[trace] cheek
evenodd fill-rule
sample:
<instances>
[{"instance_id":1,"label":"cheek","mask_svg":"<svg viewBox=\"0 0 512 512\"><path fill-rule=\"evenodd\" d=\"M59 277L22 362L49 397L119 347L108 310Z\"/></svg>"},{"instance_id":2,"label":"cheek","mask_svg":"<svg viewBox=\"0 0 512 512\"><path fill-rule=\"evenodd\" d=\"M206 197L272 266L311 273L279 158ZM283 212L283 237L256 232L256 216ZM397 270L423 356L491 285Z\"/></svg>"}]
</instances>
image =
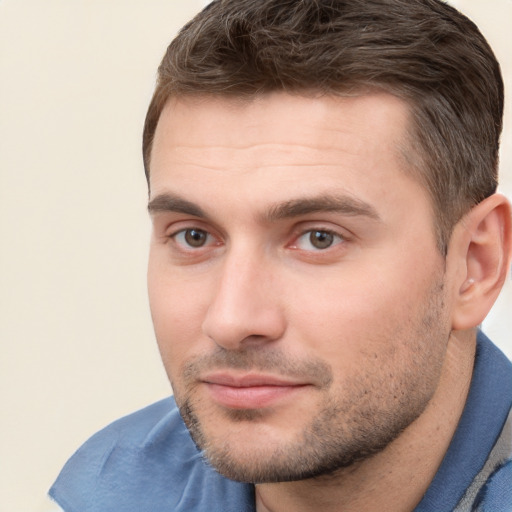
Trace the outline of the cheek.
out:
<instances>
[{"instance_id":1,"label":"cheek","mask_svg":"<svg viewBox=\"0 0 512 512\"><path fill-rule=\"evenodd\" d=\"M396 351L401 351L400 338L405 337L404 331L415 330L421 322L428 301L429 287L432 283L432 273L429 279L420 280L417 274L414 282L407 278L409 274L406 265L398 266L402 272L396 272L397 268L388 269L367 265L364 271L354 269L329 281L324 281L323 286L311 287L309 293L296 301L293 313L295 320L293 338L301 338L311 351L327 361L340 365L348 371L369 358L394 358Z\"/></svg>"},{"instance_id":2,"label":"cheek","mask_svg":"<svg viewBox=\"0 0 512 512\"><path fill-rule=\"evenodd\" d=\"M150 265L148 275L148 290L151 313L156 338L163 362L168 373L181 364L182 361L199 349L198 342L204 338L202 331L202 325L207 306L206 294L204 287L196 283L182 280Z\"/></svg>"},{"instance_id":3,"label":"cheek","mask_svg":"<svg viewBox=\"0 0 512 512\"><path fill-rule=\"evenodd\" d=\"M333 366L339 366L345 371L350 372L360 364L360 360L378 352L387 351L391 348L384 340L389 338L390 327L394 322L389 318L385 309L386 303L374 300L363 300L359 297L345 296L334 303L314 304L318 311L313 315L304 311L296 315L297 322L293 328L296 334L290 338L300 338L310 351Z\"/></svg>"}]
</instances>

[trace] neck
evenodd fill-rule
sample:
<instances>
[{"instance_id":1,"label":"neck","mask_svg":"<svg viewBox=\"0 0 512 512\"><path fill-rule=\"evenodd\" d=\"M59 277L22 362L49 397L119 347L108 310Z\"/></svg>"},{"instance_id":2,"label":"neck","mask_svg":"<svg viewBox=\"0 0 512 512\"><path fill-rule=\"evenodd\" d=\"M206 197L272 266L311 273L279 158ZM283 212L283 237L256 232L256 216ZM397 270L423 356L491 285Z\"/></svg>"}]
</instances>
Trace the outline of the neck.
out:
<instances>
[{"instance_id":1,"label":"neck","mask_svg":"<svg viewBox=\"0 0 512 512\"><path fill-rule=\"evenodd\" d=\"M281 512L285 511L306 512L321 510L325 512L354 512L362 510L366 512L409 512L418 504L436 473L448 448L462 413L471 381L475 350L475 331L453 332L447 347L446 356L438 386L432 398L422 414L396 439L377 455L327 476L308 480L256 485L256 508L258 512Z\"/></svg>"}]
</instances>

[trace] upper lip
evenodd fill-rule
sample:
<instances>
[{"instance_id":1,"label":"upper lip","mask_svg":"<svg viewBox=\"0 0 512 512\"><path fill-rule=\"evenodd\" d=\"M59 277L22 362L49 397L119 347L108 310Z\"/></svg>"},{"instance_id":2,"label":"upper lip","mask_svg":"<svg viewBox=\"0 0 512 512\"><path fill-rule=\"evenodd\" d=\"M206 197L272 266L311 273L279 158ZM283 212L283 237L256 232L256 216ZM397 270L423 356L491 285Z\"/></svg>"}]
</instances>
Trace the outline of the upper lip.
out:
<instances>
[{"instance_id":1,"label":"upper lip","mask_svg":"<svg viewBox=\"0 0 512 512\"><path fill-rule=\"evenodd\" d=\"M299 386L307 384L273 375L257 374L246 374L240 375L223 372L218 373L212 373L204 376L200 379L206 383L214 384L232 387L246 387L269 386Z\"/></svg>"}]
</instances>

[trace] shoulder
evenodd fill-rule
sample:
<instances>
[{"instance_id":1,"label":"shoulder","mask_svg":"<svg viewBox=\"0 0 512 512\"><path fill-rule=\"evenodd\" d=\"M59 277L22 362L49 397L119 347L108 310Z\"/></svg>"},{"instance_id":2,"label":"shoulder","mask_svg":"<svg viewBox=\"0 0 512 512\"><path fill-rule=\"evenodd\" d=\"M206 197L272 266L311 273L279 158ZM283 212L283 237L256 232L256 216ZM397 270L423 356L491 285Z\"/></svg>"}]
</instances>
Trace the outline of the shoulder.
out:
<instances>
[{"instance_id":1,"label":"shoulder","mask_svg":"<svg viewBox=\"0 0 512 512\"><path fill-rule=\"evenodd\" d=\"M88 476L92 476L106 469L110 459L115 460L120 457L127 457L129 452L143 453L159 442L168 447L175 447L181 450L196 450L189 439L173 398L172 397L157 402L138 411L117 420L95 434L80 447L70 459L64 468L63 472L69 471L76 466L81 467L85 462ZM187 438L187 444L180 437Z\"/></svg>"},{"instance_id":2,"label":"shoulder","mask_svg":"<svg viewBox=\"0 0 512 512\"><path fill-rule=\"evenodd\" d=\"M67 462L50 491L50 496L67 512L92 512L108 510L122 510L126 512L150 510L206 510L207 495L232 497L235 503L247 498L247 489L241 484L229 481L218 474L207 464L191 439L179 413L173 398L168 398L114 422L90 438Z\"/></svg>"},{"instance_id":3,"label":"shoulder","mask_svg":"<svg viewBox=\"0 0 512 512\"><path fill-rule=\"evenodd\" d=\"M474 504L475 510L484 512L491 511L501 511L512 510L512 459L509 459L497 469L494 472L487 481L480 491Z\"/></svg>"}]
</instances>

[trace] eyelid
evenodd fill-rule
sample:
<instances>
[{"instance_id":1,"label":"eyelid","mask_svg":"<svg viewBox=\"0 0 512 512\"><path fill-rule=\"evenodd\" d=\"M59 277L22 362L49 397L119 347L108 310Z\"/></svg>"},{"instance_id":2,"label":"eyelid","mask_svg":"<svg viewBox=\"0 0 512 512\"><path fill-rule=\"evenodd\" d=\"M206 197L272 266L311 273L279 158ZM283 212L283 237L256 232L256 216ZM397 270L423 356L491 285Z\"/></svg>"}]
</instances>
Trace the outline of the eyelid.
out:
<instances>
[{"instance_id":1,"label":"eyelid","mask_svg":"<svg viewBox=\"0 0 512 512\"><path fill-rule=\"evenodd\" d=\"M209 225L202 221L195 218L181 218L183 219L174 220L171 222L167 222L163 229L163 233L166 238L171 238L180 232L185 231L189 229L196 229L218 237L216 230Z\"/></svg>"},{"instance_id":2,"label":"eyelid","mask_svg":"<svg viewBox=\"0 0 512 512\"><path fill-rule=\"evenodd\" d=\"M345 240L351 240L355 238L355 234L345 227L328 221L321 221L310 220L299 223L293 227L292 237L295 239L303 235L312 231L319 231L333 234Z\"/></svg>"}]
</instances>

